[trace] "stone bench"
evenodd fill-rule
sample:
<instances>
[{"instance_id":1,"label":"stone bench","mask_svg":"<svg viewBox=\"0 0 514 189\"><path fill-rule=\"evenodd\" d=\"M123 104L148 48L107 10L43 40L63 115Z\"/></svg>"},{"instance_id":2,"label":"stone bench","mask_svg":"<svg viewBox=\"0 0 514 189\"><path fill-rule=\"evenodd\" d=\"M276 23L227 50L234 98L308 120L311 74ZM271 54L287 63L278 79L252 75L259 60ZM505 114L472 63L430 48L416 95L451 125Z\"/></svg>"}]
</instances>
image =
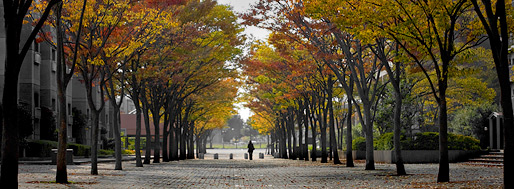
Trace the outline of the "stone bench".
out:
<instances>
[{"instance_id":1,"label":"stone bench","mask_svg":"<svg viewBox=\"0 0 514 189\"><path fill-rule=\"evenodd\" d=\"M66 164L68 165L72 165L73 163L73 149L66 149ZM57 155L58 149L52 149L51 158L53 166L54 165L57 163Z\"/></svg>"}]
</instances>

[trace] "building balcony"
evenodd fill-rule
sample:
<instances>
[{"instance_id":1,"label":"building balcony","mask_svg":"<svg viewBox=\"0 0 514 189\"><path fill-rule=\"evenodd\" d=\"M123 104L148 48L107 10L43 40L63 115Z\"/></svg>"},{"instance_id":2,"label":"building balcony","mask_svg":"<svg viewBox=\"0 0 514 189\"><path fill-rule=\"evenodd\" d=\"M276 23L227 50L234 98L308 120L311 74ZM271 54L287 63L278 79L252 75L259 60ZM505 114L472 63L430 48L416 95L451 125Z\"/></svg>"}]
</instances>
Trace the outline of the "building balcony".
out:
<instances>
[{"instance_id":1,"label":"building balcony","mask_svg":"<svg viewBox=\"0 0 514 189\"><path fill-rule=\"evenodd\" d=\"M37 64L41 64L41 55L38 53L34 53L34 63Z\"/></svg>"},{"instance_id":2,"label":"building balcony","mask_svg":"<svg viewBox=\"0 0 514 189\"><path fill-rule=\"evenodd\" d=\"M68 115L67 123L69 124L73 124L73 116L72 115Z\"/></svg>"},{"instance_id":3,"label":"building balcony","mask_svg":"<svg viewBox=\"0 0 514 189\"><path fill-rule=\"evenodd\" d=\"M34 110L34 118L37 119L41 119L41 108L40 107L36 107Z\"/></svg>"}]
</instances>

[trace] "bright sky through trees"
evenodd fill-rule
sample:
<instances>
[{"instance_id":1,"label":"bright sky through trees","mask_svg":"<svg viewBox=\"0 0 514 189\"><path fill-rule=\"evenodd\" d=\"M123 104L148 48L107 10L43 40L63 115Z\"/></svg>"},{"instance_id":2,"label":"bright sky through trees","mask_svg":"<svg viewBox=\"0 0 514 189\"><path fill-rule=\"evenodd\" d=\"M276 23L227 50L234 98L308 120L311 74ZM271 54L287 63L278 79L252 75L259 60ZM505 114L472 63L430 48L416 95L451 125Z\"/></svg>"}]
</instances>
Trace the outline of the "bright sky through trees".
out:
<instances>
[{"instance_id":1,"label":"bright sky through trees","mask_svg":"<svg viewBox=\"0 0 514 189\"><path fill-rule=\"evenodd\" d=\"M218 0L219 5L220 4L226 4L232 6L234 11L237 13L241 13L245 12L250 8L250 4L254 4L259 1L255 0ZM252 35L255 39L260 40L265 40L270 32L264 29L258 28L254 26L245 26L245 31L243 32L247 35ZM241 115L241 118L246 121L251 115L251 111L250 109L245 107L244 108L242 104L237 104L238 110L238 114Z\"/></svg>"}]
</instances>

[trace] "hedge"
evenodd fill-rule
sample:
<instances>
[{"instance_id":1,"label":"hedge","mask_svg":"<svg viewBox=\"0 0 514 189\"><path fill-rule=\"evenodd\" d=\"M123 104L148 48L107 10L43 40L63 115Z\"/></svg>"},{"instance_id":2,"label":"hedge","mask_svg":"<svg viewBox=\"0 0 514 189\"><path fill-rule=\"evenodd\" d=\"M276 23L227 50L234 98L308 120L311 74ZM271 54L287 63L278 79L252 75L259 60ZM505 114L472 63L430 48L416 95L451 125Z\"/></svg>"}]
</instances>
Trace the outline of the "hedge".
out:
<instances>
[{"instance_id":1,"label":"hedge","mask_svg":"<svg viewBox=\"0 0 514 189\"><path fill-rule=\"evenodd\" d=\"M359 137L355 138L352 142L352 150L358 150L362 151L366 150L365 139L364 137Z\"/></svg>"},{"instance_id":2,"label":"hedge","mask_svg":"<svg viewBox=\"0 0 514 189\"><path fill-rule=\"evenodd\" d=\"M50 157L52 152L51 153L51 149L53 149L57 148L58 144L58 143L54 141L44 140L39 140L37 141L32 141L28 142L27 148L26 151L26 156L31 157Z\"/></svg>"},{"instance_id":3,"label":"hedge","mask_svg":"<svg viewBox=\"0 0 514 189\"><path fill-rule=\"evenodd\" d=\"M51 150L53 149L57 149L58 145L58 142L54 141L44 140L35 140L37 141L32 141L28 142L27 150L26 151L26 155L29 157L50 157L52 152ZM73 149L73 152L74 156L89 156L90 154L90 146L79 144L72 143L68 143L66 148Z\"/></svg>"},{"instance_id":4,"label":"hedge","mask_svg":"<svg viewBox=\"0 0 514 189\"><path fill-rule=\"evenodd\" d=\"M98 155L101 156L113 156L115 152L113 151L115 150L109 150L101 149L98 151Z\"/></svg>"},{"instance_id":5,"label":"hedge","mask_svg":"<svg viewBox=\"0 0 514 189\"><path fill-rule=\"evenodd\" d=\"M72 143L68 143L68 148L73 149L73 152L74 156L89 156L91 151L91 147L87 145L78 144Z\"/></svg>"},{"instance_id":6,"label":"hedge","mask_svg":"<svg viewBox=\"0 0 514 189\"><path fill-rule=\"evenodd\" d=\"M402 150L439 150L439 133L435 132L425 132L423 133L416 133L414 139L408 138L402 135L401 142ZM480 141L472 137L450 133L449 132L448 139L448 150L480 150ZM385 133L378 138L374 140L374 146L375 150L390 150L394 149L393 137L393 133ZM353 140L352 149L355 150L365 150L365 139L362 137L358 137Z\"/></svg>"}]
</instances>

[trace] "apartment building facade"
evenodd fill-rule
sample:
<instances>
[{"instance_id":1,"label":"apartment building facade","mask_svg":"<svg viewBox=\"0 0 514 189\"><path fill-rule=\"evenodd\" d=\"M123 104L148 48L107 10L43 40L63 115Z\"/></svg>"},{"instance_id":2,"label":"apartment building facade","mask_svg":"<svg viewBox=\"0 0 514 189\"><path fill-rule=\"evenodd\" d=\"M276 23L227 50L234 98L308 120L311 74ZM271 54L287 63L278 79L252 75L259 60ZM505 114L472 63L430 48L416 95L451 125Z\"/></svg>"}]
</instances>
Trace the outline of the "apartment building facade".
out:
<instances>
[{"instance_id":1,"label":"apartment building facade","mask_svg":"<svg viewBox=\"0 0 514 189\"><path fill-rule=\"evenodd\" d=\"M79 74L75 74L69 84L66 92L67 100L65 110L60 110L59 99L57 96L57 64L56 60L57 54L56 48L49 42L44 41L39 43L33 42L29 51L24 59L19 76L18 89L18 106L30 113L32 125L32 134L25 139L32 140L48 139L44 133L48 126L41 124L42 119L48 119L49 114L44 111L50 111L55 120L53 128L57 128L58 116L60 111L66 111L67 118L67 134L68 142L77 142L73 134L75 129L81 129L81 131L75 131L75 133L83 133L86 139L79 142L86 145L91 145L91 121L91 117L89 107L87 102L85 86L81 83ZM113 134L111 128L113 120L113 110L105 97L100 97L100 88L96 87L94 95L95 103L99 104L101 100L106 100L105 107L101 114L100 119L101 138L113 138ZM5 49L7 48L5 43L6 37L3 17L0 17L0 58L0 99L3 95L5 72ZM73 108L80 110L86 115L87 126L83 128L77 128L73 126ZM28 36L34 27L30 24L24 24L22 31L22 43ZM55 34L55 30L50 27L44 27L45 32L50 32ZM0 2L0 14L3 15L3 2Z\"/></svg>"}]
</instances>

